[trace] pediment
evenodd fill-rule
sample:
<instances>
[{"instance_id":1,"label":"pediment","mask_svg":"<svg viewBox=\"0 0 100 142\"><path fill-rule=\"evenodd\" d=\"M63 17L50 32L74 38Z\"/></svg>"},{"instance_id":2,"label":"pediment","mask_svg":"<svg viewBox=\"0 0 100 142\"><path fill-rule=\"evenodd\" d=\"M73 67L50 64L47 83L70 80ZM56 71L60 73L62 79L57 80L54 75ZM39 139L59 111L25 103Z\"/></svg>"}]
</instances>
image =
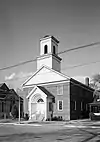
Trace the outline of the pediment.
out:
<instances>
[{"instance_id":1,"label":"pediment","mask_svg":"<svg viewBox=\"0 0 100 142\"><path fill-rule=\"evenodd\" d=\"M32 102L36 103L39 99L43 99L45 103L45 99L47 96L48 95L44 93L46 92L44 92L37 86L36 85L28 95L26 98L27 98Z\"/></svg>"},{"instance_id":2,"label":"pediment","mask_svg":"<svg viewBox=\"0 0 100 142\"><path fill-rule=\"evenodd\" d=\"M26 86L36 85L40 84L53 82L62 81L70 79L69 77L63 74L52 69L47 67L48 66L44 66L42 67L37 71L28 79L23 83L23 87Z\"/></svg>"}]
</instances>

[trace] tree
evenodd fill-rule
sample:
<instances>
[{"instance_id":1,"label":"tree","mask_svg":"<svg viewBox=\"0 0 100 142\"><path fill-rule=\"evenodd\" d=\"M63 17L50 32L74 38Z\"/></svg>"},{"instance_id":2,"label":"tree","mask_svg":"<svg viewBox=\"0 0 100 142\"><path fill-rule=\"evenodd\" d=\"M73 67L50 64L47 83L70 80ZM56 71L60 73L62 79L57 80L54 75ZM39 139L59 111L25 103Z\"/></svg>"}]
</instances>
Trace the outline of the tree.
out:
<instances>
[{"instance_id":1,"label":"tree","mask_svg":"<svg viewBox=\"0 0 100 142\"><path fill-rule=\"evenodd\" d=\"M94 75L93 75L91 80L90 87L91 87L96 90L100 89L100 74L99 73Z\"/></svg>"},{"instance_id":2,"label":"tree","mask_svg":"<svg viewBox=\"0 0 100 142\"><path fill-rule=\"evenodd\" d=\"M100 101L100 92L97 90L95 90L93 94L94 102Z\"/></svg>"}]
</instances>

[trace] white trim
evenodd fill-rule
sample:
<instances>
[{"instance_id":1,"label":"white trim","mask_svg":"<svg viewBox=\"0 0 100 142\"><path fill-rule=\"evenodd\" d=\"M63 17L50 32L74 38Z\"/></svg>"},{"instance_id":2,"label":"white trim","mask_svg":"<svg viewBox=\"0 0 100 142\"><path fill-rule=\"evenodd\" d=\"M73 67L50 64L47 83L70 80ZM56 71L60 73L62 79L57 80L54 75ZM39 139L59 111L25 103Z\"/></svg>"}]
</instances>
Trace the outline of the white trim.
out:
<instances>
[{"instance_id":1,"label":"white trim","mask_svg":"<svg viewBox=\"0 0 100 142\"><path fill-rule=\"evenodd\" d=\"M34 73L33 74L33 75L26 80L21 86L23 87L34 75L35 77L35 73L36 75L42 68L42 67L39 69Z\"/></svg>"},{"instance_id":2,"label":"white trim","mask_svg":"<svg viewBox=\"0 0 100 142\"><path fill-rule=\"evenodd\" d=\"M37 86L35 86L31 91L26 98L28 98L32 95L30 94L34 94L32 93L37 89L38 89L46 95L44 96L48 96Z\"/></svg>"},{"instance_id":3,"label":"white trim","mask_svg":"<svg viewBox=\"0 0 100 142\"><path fill-rule=\"evenodd\" d=\"M48 116L47 112L48 114L47 109L47 98L46 96L45 108L45 121L47 118L47 114Z\"/></svg>"},{"instance_id":4,"label":"white trim","mask_svg":"<svg viewBox=\"0 0 100 142\"><path fill-rule=\"evenodd\" d=\"M57 103L58 107L58 111L63 111L63 100L57 100L59 101ZM59 102L61 101L62 103L62 110L59 109Z\"/></svg>"},{"instance_id":5,"label":"white trim","mask_svg":"<svg viewBox=\"0 0 100 142\"><path fill-rule=\"evenodd\" d=\"M42 86L54 84L59 84L63 83L70 82L69 80L64 80L66 81L58 81L45 83L44 84L42 83L38 84L34 85L36 84L31 85L23 86L23 88L28 88L33 87L37 85L38 86Z\"/></svg>"},{"instance_id":6,"label":"white trim","mask_svg":"<svg viewBox=\"0 0 100 142\"><path fill-rule=\"evenodd\" d=\"M65 75L64 74L50 68L44 65L40 68L30 77L22 84L22 87L25 86L26 83L34 76L42 69L45 68L51 71L56 73L57 74L58 74L63 77L65 77L65 81L66 79L70 79L70 77Z\"/></svg>"},{"instance_id":7,"label":"white trim","mask_svg":"<svg viewBox=\"0 0 100 142\"><path fill-rule=\"evenodd\" d=\"M31 95L37 88L37 86L34 86L34 87L30 92L28 95L27 97L26 95L27 100Z\"/></svg>"}]
</instances>

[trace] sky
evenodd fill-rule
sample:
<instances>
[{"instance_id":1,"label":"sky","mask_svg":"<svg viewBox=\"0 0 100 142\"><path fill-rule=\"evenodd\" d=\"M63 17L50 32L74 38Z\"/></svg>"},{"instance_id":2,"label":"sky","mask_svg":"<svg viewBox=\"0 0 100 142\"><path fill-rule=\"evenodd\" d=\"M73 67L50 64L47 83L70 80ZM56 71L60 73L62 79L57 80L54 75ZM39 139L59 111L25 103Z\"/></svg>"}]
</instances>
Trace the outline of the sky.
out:
<instances>
[{"instance_id":1,"label":"sky","mask_svg":"<svg viewBox=\"0 0 100 142\"><path fill-rule=\"evenodd\" d=\"M29 60L36 59L37 56L39 56L39 39L47 35L52 35L60 41L59 46L59 52L62 51L73 48L93 43L100 42L100 0L0 0L0 69L9 66L13 65ZM73 51L59 55L62 59L61 69L63 73L71 77L73 77L81 81L87 76L91 78L93 75L100 72L100 45L90 46L90 47ZM0 83L4 82L8 84L9 87L14 88L20 87L21 84L36 71L36 61L18 67L0 71ZM85 64L88 63L88 65L74 67L78 65ZM89 64L94 61L96 63Z\"/></svg>"}]
</instances>

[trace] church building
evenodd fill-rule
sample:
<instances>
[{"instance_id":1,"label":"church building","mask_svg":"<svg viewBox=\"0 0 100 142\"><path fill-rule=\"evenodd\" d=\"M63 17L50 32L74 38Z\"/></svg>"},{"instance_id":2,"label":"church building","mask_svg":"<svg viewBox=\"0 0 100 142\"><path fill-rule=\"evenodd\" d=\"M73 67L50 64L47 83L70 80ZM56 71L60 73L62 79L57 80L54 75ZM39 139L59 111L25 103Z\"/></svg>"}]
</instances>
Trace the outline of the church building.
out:
<instances>
[{"instance_id":1,"label":"church building","mask_svg":"<svg viewBox=\"0 0 100 142\"><path fill-rule=\"evenodd\" d=\"M74 119L87 118L89 113L89 109L88 104L92 102L93 100L93 89L89 87L89 83L87 81L87 84L83 84L72 78L62 73L61 72L61 60L62 60L58 55L58 46L59 42L54 36L50 36L48 35L40 39L40 55L37 59L37 71L29 78L22 84L25 98L24 99L24 113L28 113L29 115L29 119L36 120L40 121L51 120L55 117L57 118L61 118L63 120L69 120Z\"/></svg>"}]
</instances>

